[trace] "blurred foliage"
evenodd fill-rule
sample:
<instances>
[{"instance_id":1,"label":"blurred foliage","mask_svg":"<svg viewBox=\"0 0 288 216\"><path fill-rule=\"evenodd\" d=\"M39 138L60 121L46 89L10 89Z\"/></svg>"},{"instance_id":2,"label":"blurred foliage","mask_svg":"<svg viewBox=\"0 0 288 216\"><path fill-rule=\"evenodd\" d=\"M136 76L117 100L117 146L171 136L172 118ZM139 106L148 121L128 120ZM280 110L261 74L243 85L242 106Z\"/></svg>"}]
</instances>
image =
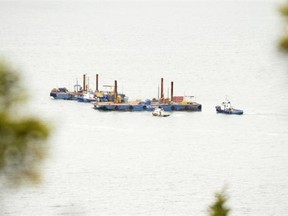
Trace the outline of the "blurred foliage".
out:
<instances>
[{"instance_id":1,"label":"blurred foliage","mask_svg":"<svg viewBox=\"0 0 288 216\"><path fill-rule=\"evenodd\" d=\"M1 61L0 64L0 180L4 182L5 181L18 185L25 182L40 182L40 162L45 158L46 148L46 141L49 135L49 128L39 119L31 117L24 117L20 118L19 115L15 115L14 107L25 99L24 95L24 91L20 84L20 79L16 72L10 68L7 64Z\"/></svg>"},{"instance_id":2,"label":"blurred foliage","mask_svg":"<svg viewBox=\"0 0 288 216\"><path fill-rule=\"evenodd\" d=\"M282 15L283 15L285 24L284 23L285 27L285 30L284 35L280 38L279 43L280 48L284 50L288 51L288 3L286 4L282 6L281 6L279 10Z\"/></svg>"},{"instance_id":3,"label":"blurred foliage","mask_svg":"<svg viewBox=\"0 0 288 216\"><path fill-rule=\"evenodd\" d=\"M208 211L210 216L228 216L230 210L227 206L226 208L226 203L228 199L227 195L226 194L224 188L221 192L217 192L215 195L215 200L213 204L209 207Z\"/></svg>"},{"instance_id":4,"label":"blurred foliage","mask_svg":"<svg viewBox=\"0 0 288 216\"><path fill-rule=\"evenodd\" d=\"M288 51L288 34L287 36L283 36L280 40L279 43L280 47Z\"/></svg>"},{"instance_id":5,"label":"blurred foliage","mask_svg":"<svg viewBox=\"0 0 288 216\"><path fill-rule=\"evenodd\" d=\"M285 5L281 6L279 10L282 15L288 17L288 3Z\"/></svg>"}]
</instances>

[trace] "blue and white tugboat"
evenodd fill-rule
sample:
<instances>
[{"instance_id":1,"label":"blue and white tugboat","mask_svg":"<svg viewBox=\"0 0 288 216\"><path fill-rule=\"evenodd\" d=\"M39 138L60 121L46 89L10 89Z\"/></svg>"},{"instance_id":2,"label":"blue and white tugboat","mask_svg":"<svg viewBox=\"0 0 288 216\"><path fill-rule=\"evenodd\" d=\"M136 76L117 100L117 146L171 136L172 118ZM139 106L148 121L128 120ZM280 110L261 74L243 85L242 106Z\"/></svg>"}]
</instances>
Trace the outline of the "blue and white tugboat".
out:
<instances>
[{"instance_id":1,"label":"blue and white tugboat","mask_svg":"<svg viewBox=\"0 0 288 216\"><path fill-rule=\"evenodd\" d=\"M222 104L220 105L218 105L214 108L216 108L216 112L218 113L231 114L242 115L244 113L243 110L233 108L231 105L231 102L227 100L227 101L222 102Z\"/></svg>"}]
</instances>

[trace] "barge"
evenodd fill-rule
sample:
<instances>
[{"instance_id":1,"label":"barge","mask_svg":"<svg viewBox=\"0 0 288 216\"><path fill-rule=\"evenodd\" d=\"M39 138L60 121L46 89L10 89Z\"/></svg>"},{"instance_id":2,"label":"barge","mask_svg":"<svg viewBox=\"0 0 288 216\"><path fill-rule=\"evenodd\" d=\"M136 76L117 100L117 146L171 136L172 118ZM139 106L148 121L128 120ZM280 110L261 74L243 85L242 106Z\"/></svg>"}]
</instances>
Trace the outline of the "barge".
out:
<instances>
[{"instance_id":1,"label":"barge","mask_svg":"<svg viewBox=\"0 0 288 216\"><path fill-rule=\"evenodd\" d=\"M104 89L103 90L99 90L98 85L98 74L96 74L96 90L94 91L89 88L89 83L88 85L86 74L83 74L83 87L77 83L74 86L74 91L70 91L65 87L57 88L53 88L50 93L50 97L53 97L54 99L71 100L76 100L79 102L84 102L88 103L100 101L99 102L110 102L114 101L114 98L115 86L111 85L103 85ZM121 97L121 100L124 100L125 95L123 94L119 94L116 96Z\"/></svg>"},{"instance_id":2,"label":"barge","mask_svg":"<svg viewBox=\"0 0 288 216\"><path fill-rule=\"evenodd\" d=\"M54 99L71 100L77 100L77 98L78 98L82 95L82 91L76 91L72 92L68 91L69 90L65 87L60 87L62 88L53 88L50 93L50 97L53 97ZM76 86L78 85L75 85L74 88L75 90L75 86L77 88Z\"/></svg>"},{"instance_id":3,"label":"barge","mask_svg":"<svg viewBox=\"0 0 288 216\"><path fill-rule=\"evenodd\" d=\"M115 86L114 90L113 101L104 102L98 101L93 104L93 108L97 110L106 111L153 111L157 108L160 108L164 110L169 112L174 111L202 111L202 105L190 99L194 97L189 95L189 101L183 96L173 96L173 82L171 82L171 98L164 98L163 83L163 78L161 78L161 98L157 100L155 98L151 100L147 99L144 101L138 100L131 102L129 102L122 97L118 95L117 90L117 81L115 81Z\"/></svg>"},{"instance_id":4,"label":"barge","mask_svg":"<svg viewBox=\"0 0 288 216\"><path fill-rule=\"evenodd\" d=\"M149 105L143 104L128 103L124 103L118 104L120 103L102 102L95 102L94 105L94 109L104 111L153 111L157 108L159 107L163 109L165 111L171 112L172 111L201 111L202 109L202 105L198 103L182 104L175 103L171 104L160 104L158 103Z\"/></svg>"},{"instance_id":5,"label":"barge","mask_svg":"<svg viewBox=\"0 0 288 216\"><path fill-rule=\"evenodd\" d=\"M82 97L86 93L88 93L86 88L88 88L86 84L86 74L84 74L83 77L83 89L82 86L78 84L78 80L74 86L74 91L70 91L65 87L57 88L53 88L50 93L50 97L53 97L54 99L71 100L77 100Z\"/></svg>"}]
</instances>

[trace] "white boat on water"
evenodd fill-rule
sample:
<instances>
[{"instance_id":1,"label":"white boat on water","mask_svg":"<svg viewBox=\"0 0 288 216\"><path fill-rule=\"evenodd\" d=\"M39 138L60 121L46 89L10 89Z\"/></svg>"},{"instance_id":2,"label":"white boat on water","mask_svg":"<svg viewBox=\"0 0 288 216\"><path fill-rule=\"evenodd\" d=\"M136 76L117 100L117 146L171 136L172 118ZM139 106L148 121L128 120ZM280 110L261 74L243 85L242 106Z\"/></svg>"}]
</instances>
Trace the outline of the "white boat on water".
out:
<instances>
[{"instance_id":1,"label":"white boat on water","mask_svg":"<svg viewBox=\"0 0 288 216\"><path fill-rule=\"evenodd\" d=\"M170 113L167 112L162 109L164 108L157 107L157 109L156 107L152 113L153 116L163 117L167 117L170 116Z\"/></svg>"}]
</instances>

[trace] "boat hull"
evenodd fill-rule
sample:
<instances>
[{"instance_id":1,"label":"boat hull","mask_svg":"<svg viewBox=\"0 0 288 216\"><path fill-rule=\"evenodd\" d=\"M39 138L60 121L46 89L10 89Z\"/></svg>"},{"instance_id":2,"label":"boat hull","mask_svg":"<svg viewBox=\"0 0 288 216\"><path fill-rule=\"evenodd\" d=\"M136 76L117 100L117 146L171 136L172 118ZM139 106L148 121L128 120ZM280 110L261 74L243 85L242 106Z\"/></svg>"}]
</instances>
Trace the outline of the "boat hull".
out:
<instances>
[{"instance_id":1,"label":"boat hull","mask_svg":"<svg viewBox=\"0 0 288 216\"><path fill-rule=\"evenodd\" d=\"M202 105L197 103L192 103L194 104L175 104L171 105L167 104L156 105L161 108L165 111L171 112L172 111L202 111Z\"/></svg>"},{"instance_id":2,"label":"boat hull","mask_svg":"<svg viewBox=\"0 0 288 216\"><path fill-rule=\"evenodd\" d=\"M153 116L160 117L169 117L171 115L167 114L159 115L153 114Z\"/></svg>"},{"instance_id":3,"label":"boat hull","mask_svg":"<svg viewBox=\"0 0 288 216\"><path fill-rule=\"evenodd\" d=\"M96 99L94 98L88 98L78 97L77 100L79 102L87 103L96 102Z\"/></svg>"},{"instance_id":4,"label":"boat hull","mask_svg":"<svg viewBox=\"0 0 288 216\"><path fill-rule=\"evenodd\" d=\"M104 111L154 111L156 107L160 107L161 108L165 111L171 112L172 111L200 111L203 109L202 108L201 104L184 104L186 105L178 104L170 105L164 104L158 105L160 104L155 105L151 104L152 105L138 104L123 104L103 103L95 103L94 105L94 109Z\"/></svg>"},{"instance_id":5,"label":"boat hull","mask_svg":"<svg viewBox=\"0 0 288 216\"><path fill-rule=\"evenodd\" d=\"M242 115L244 113L243 110L237 109L225 110L218 107L216 107L216 112L219 113L228 114L232 115L230 114L238 115Z\"/></svg>"},{"instance_id":6,"label":"boat hull","mask_svg":"<svg viewBox=\"0 0 288 216\"><path fill-rule=\"evenodd\" d=\"M163 114L156 113L152 113L153 116L160 117L168 117L171 115L168 113L161 113Z\"/></svg>"},{"instance_id":7,"label":"boat hull","mask_svg":"<svg viewBox=\"0 0 288 216\"><path fill-rule=\"evenodd\" d=\"M60 93L56 92L51 92L50 95L52 97L55 99L66 100L77 100L78 97L74 94L70 93L66 93L58 92Z\"/></svg>"},{"instance_id":8,"label":"boat hull","mask_svg":"<svg viewBox=\"0 0 288 216\"><path fill-rule=\"evenodd\" d=\"M94 109L95 109L103 111L152 111L156 108L154 106L148 105L132 105L126 104L128 105L116 104L108 104L102 105L96 104L95 106L94 104Z\"/></svg>"}]
</instances>

